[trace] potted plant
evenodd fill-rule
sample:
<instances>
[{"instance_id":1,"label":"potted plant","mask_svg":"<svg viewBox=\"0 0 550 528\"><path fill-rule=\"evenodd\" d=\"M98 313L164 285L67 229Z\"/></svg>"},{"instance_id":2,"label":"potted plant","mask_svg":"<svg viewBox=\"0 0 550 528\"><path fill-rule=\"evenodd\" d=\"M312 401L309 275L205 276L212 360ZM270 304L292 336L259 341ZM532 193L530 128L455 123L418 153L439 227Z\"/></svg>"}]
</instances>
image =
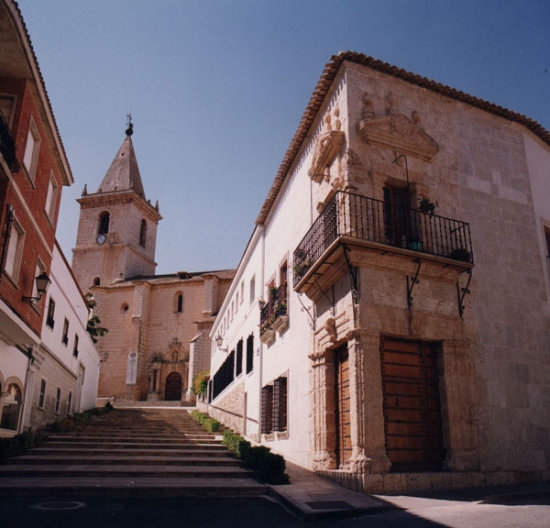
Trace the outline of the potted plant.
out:
<instances>
[{"instance_id":1,"label":"potted plant","mask_svg":"<svg viewBox=\"0 0 550 528\"><path fill-rule=\"evenodd\" d=\"M434 213L437 206L437 202L434 202L427 197L423 195L419 198L418 208L421 212L425 214L430 214L428 215L433 216Z\"/></svg>"},{"instance_id":2,"label":"potted plant","mask_svg":"<svg viewBox=\"0 0 550 528\"><path fill-rule=\"evenodd\" d=\"M457 248L453 250L452 250L450 254L450 258L456 260L463 262L471 262L471 254L467 249L463 248Z\"/></svg>"}]
</instances>

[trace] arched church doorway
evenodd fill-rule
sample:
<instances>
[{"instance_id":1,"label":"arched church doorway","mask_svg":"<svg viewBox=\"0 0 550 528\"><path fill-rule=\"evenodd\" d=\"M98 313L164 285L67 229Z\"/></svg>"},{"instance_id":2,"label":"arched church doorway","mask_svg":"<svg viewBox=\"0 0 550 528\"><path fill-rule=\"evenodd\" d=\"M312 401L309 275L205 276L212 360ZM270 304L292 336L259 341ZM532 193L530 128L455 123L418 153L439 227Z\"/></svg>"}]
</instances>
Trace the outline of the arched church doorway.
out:
<instances>
[{"instance_id":1,"label":"arched church doorway","mask_svg":"<svg viewBox=\"0 0 550 528\"><path fill-rule=\"evenodd\" d=\"M181 400L182 390L182 376L176 372L172 372L167 376L165 386L165 392L164 401L177 401Z\"/></svg>"}]
</instances>

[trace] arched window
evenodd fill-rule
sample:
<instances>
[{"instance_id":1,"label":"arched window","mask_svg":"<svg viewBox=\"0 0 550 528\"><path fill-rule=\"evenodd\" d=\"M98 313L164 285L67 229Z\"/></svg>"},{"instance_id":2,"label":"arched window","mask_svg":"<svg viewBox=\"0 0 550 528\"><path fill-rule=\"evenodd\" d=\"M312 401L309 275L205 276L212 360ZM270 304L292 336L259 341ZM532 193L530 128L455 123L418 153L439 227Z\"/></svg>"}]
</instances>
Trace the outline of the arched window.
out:
<instances>
[{"instance_id":1,"label":"arched window","mask_svg":"<svg viewBox=\"0 0 550 528\"><path fill-rule=\"evenodd\" d=\"M183 311L183 295L181 292L177 292L174 296L174 304L173 306L174 312L178 313L182 313Z\"/></svg>"},{"instance_id":2,"label":"arched window","mask_svg":"<svg viewBox=\"0 0 550 528\"><path fill-rule=\"evenodd\" d=\"M96 286L100 286L100 277L95 277L93 280L93 285Z\"/></svg>"},{"instance_id":3,"label":"arched window","mask_svg":"<svg viewBox=\"0 0 550 528\"><path fill-rule=\"evenodd\" d=\"M145 219L144 218L141 222L140 230L139 243L142 247L145 247L146 243L147 229L147 223Z\"/></svg>"},{"instance_id":4,"label":"arched window","mask_svg":"<svg viewBox=\"0 0 550 528\"><path fill-rule=\"evenodd\" d=\"M21 404L21 389L16 384L12 383L8 385L4 398L0 426L2 429L17 430L19 415Z\"/></svg>"},{"instance_id":5,"label":"arched window","mask_svg":"<svg viewBox=\"0 0 550 528\"><path fill-rule=\"evenodd\" d=\"M110 214L108 211L105 211L101 213L99 217L98 234L106 234L109 232Z\"/></svg>"}]
</instances>

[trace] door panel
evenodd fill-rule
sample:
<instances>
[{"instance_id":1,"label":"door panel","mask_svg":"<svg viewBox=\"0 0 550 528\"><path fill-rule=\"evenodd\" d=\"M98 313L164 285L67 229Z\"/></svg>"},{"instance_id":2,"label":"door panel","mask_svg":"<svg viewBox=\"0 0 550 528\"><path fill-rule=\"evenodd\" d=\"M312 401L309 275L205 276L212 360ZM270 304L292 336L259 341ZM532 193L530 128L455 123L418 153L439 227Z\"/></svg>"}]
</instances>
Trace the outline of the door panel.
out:
<instances>
[{"instance_id":1,"label":"door panel","mask_svg":"<svg viewBox=\"0 0 550 528\"><path fill-rule=\"evenodd\" d=\"M436 470L441 468L444 455L441 427L441 417L439 395L439 379L437 367L437 345L433 343L382 338L381 345L382 380L386 452L392 463L392 471L405 471Z\"/></svg>"},{"instance_id":2,"label":"door panel","mask_svg":"<svg viewBox=\"0 0 550 528\"><path fill-rule=\"evenodd\" d=\"M336 400L337 438L337 459L338 467L343 467L350 460L352 452L351 431L350 392L349 369L349 358L347 346L339 348L335 353L336 379Z\"/></svg>"}]
</instances>

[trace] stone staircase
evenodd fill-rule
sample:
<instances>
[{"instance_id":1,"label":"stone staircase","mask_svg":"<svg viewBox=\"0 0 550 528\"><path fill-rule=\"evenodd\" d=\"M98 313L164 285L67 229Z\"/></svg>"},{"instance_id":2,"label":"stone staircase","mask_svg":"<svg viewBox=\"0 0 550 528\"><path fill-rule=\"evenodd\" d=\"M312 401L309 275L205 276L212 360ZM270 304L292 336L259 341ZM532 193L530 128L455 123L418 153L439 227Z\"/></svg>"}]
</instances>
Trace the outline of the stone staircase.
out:
<instances>
[{"instance_id":1,"label":"stone staircase","mask_svg":"<svg viewBox=\"0 0 550 528\"><path fill-rule=\"evenodd\" d=\"M242 467L240 462L221 445L221 436L206 432L190 415L185 408L118 409L96 418L86 426L66 433L50 434L49 441L19 457L11 459L7 465L0 467L0 496L43 493L116 494L127 496L144 495L175 496L255 496L268 493L268 487L256 481L254 473Z\"/></svg>"}]
</instances>

